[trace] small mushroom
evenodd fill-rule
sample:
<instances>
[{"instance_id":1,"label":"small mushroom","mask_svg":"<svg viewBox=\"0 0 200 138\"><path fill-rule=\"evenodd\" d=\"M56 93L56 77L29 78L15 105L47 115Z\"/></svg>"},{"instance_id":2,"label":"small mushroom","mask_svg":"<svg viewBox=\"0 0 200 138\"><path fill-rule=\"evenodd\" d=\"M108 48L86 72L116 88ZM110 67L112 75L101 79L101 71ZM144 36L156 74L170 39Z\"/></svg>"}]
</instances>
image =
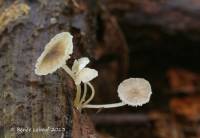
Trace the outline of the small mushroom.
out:
<instances>
[{"instance_id":1,"label":"small mushroom","mask_svg":"<svg viewBox=\"0 0 200 138\"><path fill-rule=\"evenodd\" d=\"M95 105L91 105L89 104L83 105L83 108L110 108L123 106L129 104L127 105L134 106L140 106L144 104L149 102L152 92L150 84L148 81L142 78L129 78L120 83L118 87L118 95L122 102L111 104Z\"/></svg>"},{"instance_id":2,"label":"small mushroom","mask_svg":"<svg viewBox=\"0 0 200 138\"><path fill-rule=\"evenodd\" d=\"M77 85L81 83L81 82L86 83L90 81L99 75L98 74L98 73L95 69L85 68L83 69L77 74L75 78L75 82Z\"/></svg>"},{"instance_id":3,"label":"small mushroom","mask_svg":"<svg viewBox=\"0 0 200 138\"><path fill-rule=\"evenodd\" d=\"M148 102L149 102L152 91L151 92L151 87L150 83L146 80L141 78L131 78L123 81L118 87L118 95L121 100L125 103L132 106L140 106Z\"/></svg>"},{"instance_id":4,"label":"small mushroom","mask_svg":"<svg viewBox=\"0 0 200 138\"><path fill-rule=\"evenodd\" d=\"M98 76L98 72L94 69L86 68L86 66L90 61L87 57L83 57L79 59L74 61L72 68L72 72L74 73L74 78L75 76L74 80L76 85L79 85L81 82L86 83L90 81Z\"/></svg>"},{"instance_id":5,"label":"small mushroom","mask_svg":"<svg viewBox=\"0 0 200 138\"><path fill-rule=\"evenodd\" d=\"M87 57L83 57L79 59L74 61L72 68L72 71L74 78L75 83L77 87L77 94L75 98L74 104L78 109L80 106L80 109L82 105L85 100L85 98L87 94L87 84L91 89L91 94L89 98L85 103L86 103L90 102L93 98L95 93L94 87L92 85L89 81L90 81L97 77L98 76L98 72L94 69L88 68L86 68L86 66L90 61ZM81 82L84 84L84 92L82 98L81 95L81 86L80 88Z\"/></svg>"},{"instance_id":6,"label":"small mushroom","mask_svg":"<svg viewBox=\"0 0 200 138\"><path fill-rule=\"evenodd\" d=\"M46 44L45 48L43 52L37 60L35 67L35 74L40 75L46 75L55 71L59 68L63 68L71 77L74 81L76 85L77 90L76 95L74 102L74 106L78 108L78 106L82 107L82 102L88 103L93 99L95 92L94 88L90 82L93 79L98 76L98 72L96 70L84 67L89 63L89 59L86 57L81 58L77 60L75 60L71 70L66 64L66 60L68 60L73 51L73 43L72 41L73 37L70 33L66 32L65 32L58 34L50 40L50 42ZM87 84L91 89L91 93L90 97L85 101L86 93L87 95ZM81 96L81 82L85 83L84 84L84 93L82 98Z\"/></svg>"},{"instance_id":7,"label":"small mushroom","mask_svg":"<svg viewBox=\"0 0 200 138\"><path fill-rule=\"evenodd\" d=\"M76 85L77 91L76 96L74 102L74 106L78 108L77 109L81 110L83 108L109 108L118 107L126 105L135 106L140 106L148 102L149 102L151 94L152 94L151 87L148 81L144 79L140 78L131 78L127 79L120 83L117 90L119 98L120 98L121 102L112 104L94 105L88 104L93 98L95 94L95 90L93 86L90 82L93 79L98 76L98 72L94 69L86 68L86 65L90 62L88 58L86 57L81 58L77 60L75 60L71 70L66 64L66 60L68 60L73 51L73 45L72 41L73 37L70 33L66 32L62 33L58 34L50 40L50 42L46 45L44 50L40 57L37 60L35 67L35 73L38 75L46 75L55 71L59 68L63 68L72 78L74 81ZM91 90L91 94L89 98L85 100L87 93L87 85L89 86ZM81 81L84 85L84 90L82 96L81 93Z\"/></svg>"},{"instance_id":8,"label":"small mushroom","mask_svg":"<svg viewBox=\"0 0 200 138\"><path fill-rule=\"evenodd\" d=\"M35 73L38 75L46 75L55 71L59 68L64 66L64 68L71 76L71 72L69 72L66 68L65 62L69 59L73 51L73 45L72 40L73 36L69 33L67 32L63 32L58 34L50 40L50 42L46 45L44 50L40 57L37 60L35 67Z\"/></svg>"},{"instance_id":9,"label":"small mushroom","mask_svg":"<svg viewBox=\"0 0 200 138\"><path fill-rule=\"evenodd\" d=\"M79 59L74 61L72 68L72 72L75 73L77 73L81 71L90 61L87 57L83 57Z\"/></svg>"}]
</instances>

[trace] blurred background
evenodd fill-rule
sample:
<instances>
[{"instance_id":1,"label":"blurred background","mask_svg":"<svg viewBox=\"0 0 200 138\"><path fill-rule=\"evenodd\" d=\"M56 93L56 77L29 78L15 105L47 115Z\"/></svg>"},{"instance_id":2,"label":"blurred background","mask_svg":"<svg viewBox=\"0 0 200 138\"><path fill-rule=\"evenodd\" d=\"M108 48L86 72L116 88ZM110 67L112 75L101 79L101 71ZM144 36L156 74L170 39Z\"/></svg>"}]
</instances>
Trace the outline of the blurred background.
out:
<instances>
[{"instance_id":1,"label":"blurred background","mask_svg":"<svg viewBox=\"0 0 200 138\"><path fill-rule=\"evenodd\" d=\"M150 102L144 106L135 108L131 107L123 107L115 109L105 109L95 112L93 110L91 116L97 130L108 137L125 138L200 138L200 98L199 94L200 90L200 66L199 62L200 56L200 2L197 0L139 0L103 0L103 7L111 13L111 16L115 18L119 25L119 28L122 33L124 38L127 42L129 59L126 75L126 77L140 77L149 80L152 86L153 93ZM116 86L109 92L106 90L99 90L93 103L112 103L118 101L116 90L117 84L121 81L123 77L117 81L113 82ZM112 78L112 72L119 73L120 69L115 69L115 61L116 57L107 57L107 62L109 58L107 73L104 73L104 76L108 75L111 80ZM102 86L106 83L105 81Z\"/></svg>"}]
</instances>

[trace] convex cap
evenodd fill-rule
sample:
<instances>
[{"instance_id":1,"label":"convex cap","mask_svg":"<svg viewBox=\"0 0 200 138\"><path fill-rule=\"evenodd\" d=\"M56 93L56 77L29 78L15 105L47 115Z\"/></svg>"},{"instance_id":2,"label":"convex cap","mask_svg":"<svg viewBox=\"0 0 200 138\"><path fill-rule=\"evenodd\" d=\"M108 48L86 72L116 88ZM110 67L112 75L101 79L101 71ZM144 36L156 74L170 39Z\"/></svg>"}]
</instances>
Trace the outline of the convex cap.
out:
<instances>
[{"instance_id":1,"label":"convex cap","mask_svg":"<svg viewBox=\"0 0 200 138\"><path fill-rule=\"evenodd\" d=\"M140 106L148 102L149 102L152 92L150 83L146 80L141 78L129 78L120 83L118 87L118 95L121 100L126 104L133 106Z\"/></svg>"},{"instance_id":2,"label":"convex cap","mask_svg":"<svg viewBox=\"0 0 200 138\"><path fill-rule=\"evenodd\" d=\"M72 41L73 37L69 32L63 32L58 34L51 39L49 43L47 43L43 52L39 58L37 60L35 67L35 73L38 75L46 75L50 73L52 73L65 64L66 60L67 60L70 58L70 54L72 54L73 50L73 45Z\"/></svg>"}]
</instances>

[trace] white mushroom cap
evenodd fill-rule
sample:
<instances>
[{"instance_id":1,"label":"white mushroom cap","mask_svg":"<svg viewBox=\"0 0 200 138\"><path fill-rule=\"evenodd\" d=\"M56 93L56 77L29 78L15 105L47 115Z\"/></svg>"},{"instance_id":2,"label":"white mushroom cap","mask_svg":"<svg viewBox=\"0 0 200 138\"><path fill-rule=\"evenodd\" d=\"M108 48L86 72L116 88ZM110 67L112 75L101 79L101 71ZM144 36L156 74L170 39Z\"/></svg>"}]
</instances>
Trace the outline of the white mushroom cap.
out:
<instances>
[{"instance_id":1,"label":"white mushroom cap","mask_svg":"<svg viewBox=\"0 0 200 138\"><path fill-rule=\"evenodd\" d=\"M86 83L90 81L96 77L98 76L98 72L94 69L86 68L86 66L90 61L87 57L83 57L79 59L74 61L72 68L72 72L75 74L75 80L74 80L76 85L79 85L81 82Z\"/></svg>"},{"instance_id":2,"label":"white mushroom cap","mask_svg":"<svg viewBox=\"0 0 200 138\"><path fill-rule=\"evenodd\" d=\"M38 75L46 75L50 73L52 73L65 64L66 60L70 58L70 54L72 54L73 50L73 45L72 40L73 36L70 33L66 32L62 32L53 37L48 44L47 43L43 52L39 58L38 57L37 62L35 66L35 73Z\"/></svg>"},{"instance_id":3,"label":"white mushroom cap","mask_svg":"<svg viewBox=\"0 0 200 138\"><path fill-rule=\"evenodd\" d=\"M98 72L94 69L87 68L83 68L77 75L76 73L75 82L76 86L77 85L81 83L81 82L86 83L90 81L98 76Z\"/></svg>"},{"instance_id":4,"label":"white mushroom cap","mask_svg":"<svg viewBox=\"0 0 200 138\"><path fill-rule=\"evenodd\" d=\"M140 106L148 102L149 102L152 92L150 83L146 80L142 78L129 78L120 83L120 85L118 87L118 95L121 100L126 104L133 106Z\"/></svg>"},{"instance_id":5,"label":"white mushroom cap","mask_svg":"<svg viewBox=\"0 0 200 138\"><path fill-rule=\"evenodd\" d=\"M86 66L90 61L87 57L83 57L79 59L74 61L72 68L72 72L77 73L81 71L85 66L86 68Z\"/></svg>"}]
</instances>

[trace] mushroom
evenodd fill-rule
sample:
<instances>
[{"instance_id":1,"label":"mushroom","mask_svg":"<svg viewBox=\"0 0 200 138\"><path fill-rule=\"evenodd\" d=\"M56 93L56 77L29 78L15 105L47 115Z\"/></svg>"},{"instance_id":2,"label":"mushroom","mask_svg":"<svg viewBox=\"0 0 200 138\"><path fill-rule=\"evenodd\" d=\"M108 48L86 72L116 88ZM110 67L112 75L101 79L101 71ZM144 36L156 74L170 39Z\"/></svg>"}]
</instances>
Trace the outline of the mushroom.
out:
<instances>
[{"instance_id":1,"label":"mushroom","mask_svg":"<svg viewBox=\"0 0 200 138\"><path fill-rule=\"evenodd\" d=\"M77 85L77 94L74 103L75 106L79 108L80 107L81 107L84 101L87 94L87 84L91 89L91 95L87 101L84 103L88 103L93 99L95 92L94 87L92 85L89 81L90 81L98 76L98 72L94 69L88 68L86 68L86 66L90 61L87 57L83 57L79 59L74 61L72 68L72 70L74 77L75 84ZM84 85L84 92L82 98L81 97L81 86L80 88L81 81Z\"/></svg>"},{"instance_id":2,"label":"mushroom","mask_svg":"<svg viewBox=\"0 0 200 138\"><path fill-rule=\"evenodd\" d=\"M72 66L72 72L75 73L80 72L90 61L87 57L83 57L79 59L74 61L73 65Z\"/></svg>"},{"instance_id":3,"label":"mushroom","mask_svg":"<svg viewBox=\"0 0 200 138\"><path fill-rule=\"evenodd\" d=\"M81 82L86 83L90 81L98 76L98 72L94 69L86 68L86 66L90 61L87 57L83 57L79 59L74 61L72 68L72 72L74 73L75 79L74 77L75 81L74 79L76 85L79 85Z\"/></svg>"},{"instance_id":4,"label":"mushroom","mask_svg":"<svg viewBox=\"0 0 200 138\"><path fill-rule=\"evenodd\" d=\"M127 79L120 83L117 90L119 98L120 98L121 102L112 104L95 105L87 104L93 99L95 92L93 85L89 82L93 79L98 76L98 72L94 69L88 68L85 66L91 61L86 57L84 57L74 61L73 65L71 70L66 64L66 60L68 60L73 51L73 45L72 41L73 37L70 33L66 32L61 32L63 33L58 34L50 40L50 42L46 45L44 50L43 52L37 60L35 67L35 74L40 75L46 75L55 71L60 68L62 68L71 76L74 81L76 85L77 90L76 97L74 101L74 106L78 108L80 110L83 108L109 108L118 107L126 105L135 106L140 106L148 102L149 102L151 94L151 87L148 81L144 79L140 78L131 78ZM87 94L87 86L89 86L91 90L91 94L89 98L85 101L85 98ZM81 98L81 81L84 85L84 91Z\"/></svg>"},{"instance_id":5,"label":"mushroom","mask_svg":"<svg viewBox=\"0 0 200 138\"><path fill-rule=\"evenodd\" d=\"M118 92L118 95L122 102L111 104L96 105L86 104L81 107L86 108L109 108L118 107L126 105L135 106L140 106L144 104L149 102L152 92L150 83L146 80L142 78L130 78L125 80L119 84L117 92Z\"/></svg>"},{"instance_id":6,"label":"mushroom","mask_svg":"<svg viewBox=\"0 0 200 138\"><path fill-rule=\"evenodd\" d=\"M55 72L58 68L63 68L72 78L74 77L70 69L65 65L67 59L68 60L73 51L73 45L72 41L73 37L69 32L63 32L58 34L51 39L49 43L47 43L43 52L37 60L35 67L35 74L40 75L47 75L47 74Z\"/></svg>"},{"instance_id":7,"label":"mushroom","mask_svg":"<svg viewBox=\"0 0 200 138\"><path fill-rule=\"evenodd\" d=\"M95 93L94 88L90 82L93 79L98 76L98 72L96 70L84 67L91 61L86 57L84 57L74 61L74 63L72 67L72 71L66 64L66 60L68 60L73 51L73 45L72 41L73 37L70 33L66 32L63 32L58 34L51 39L49 43L47 43L44 49L44 50L40 56L37 60L35 67L35 74L40 75L46 75L55 72L57 69L62 68L71 76L74 81L76 85L77 90L76 97L74 101L74 105L77 107L86 100L85 99L87 91L87 85L91 87L92 92L90 97L89 98L86 102L90 102L93 98ZM84 93L82 98L80 98L81 96L81 82L85 83L84 84Z\"/></svg>"}]
</instances>

